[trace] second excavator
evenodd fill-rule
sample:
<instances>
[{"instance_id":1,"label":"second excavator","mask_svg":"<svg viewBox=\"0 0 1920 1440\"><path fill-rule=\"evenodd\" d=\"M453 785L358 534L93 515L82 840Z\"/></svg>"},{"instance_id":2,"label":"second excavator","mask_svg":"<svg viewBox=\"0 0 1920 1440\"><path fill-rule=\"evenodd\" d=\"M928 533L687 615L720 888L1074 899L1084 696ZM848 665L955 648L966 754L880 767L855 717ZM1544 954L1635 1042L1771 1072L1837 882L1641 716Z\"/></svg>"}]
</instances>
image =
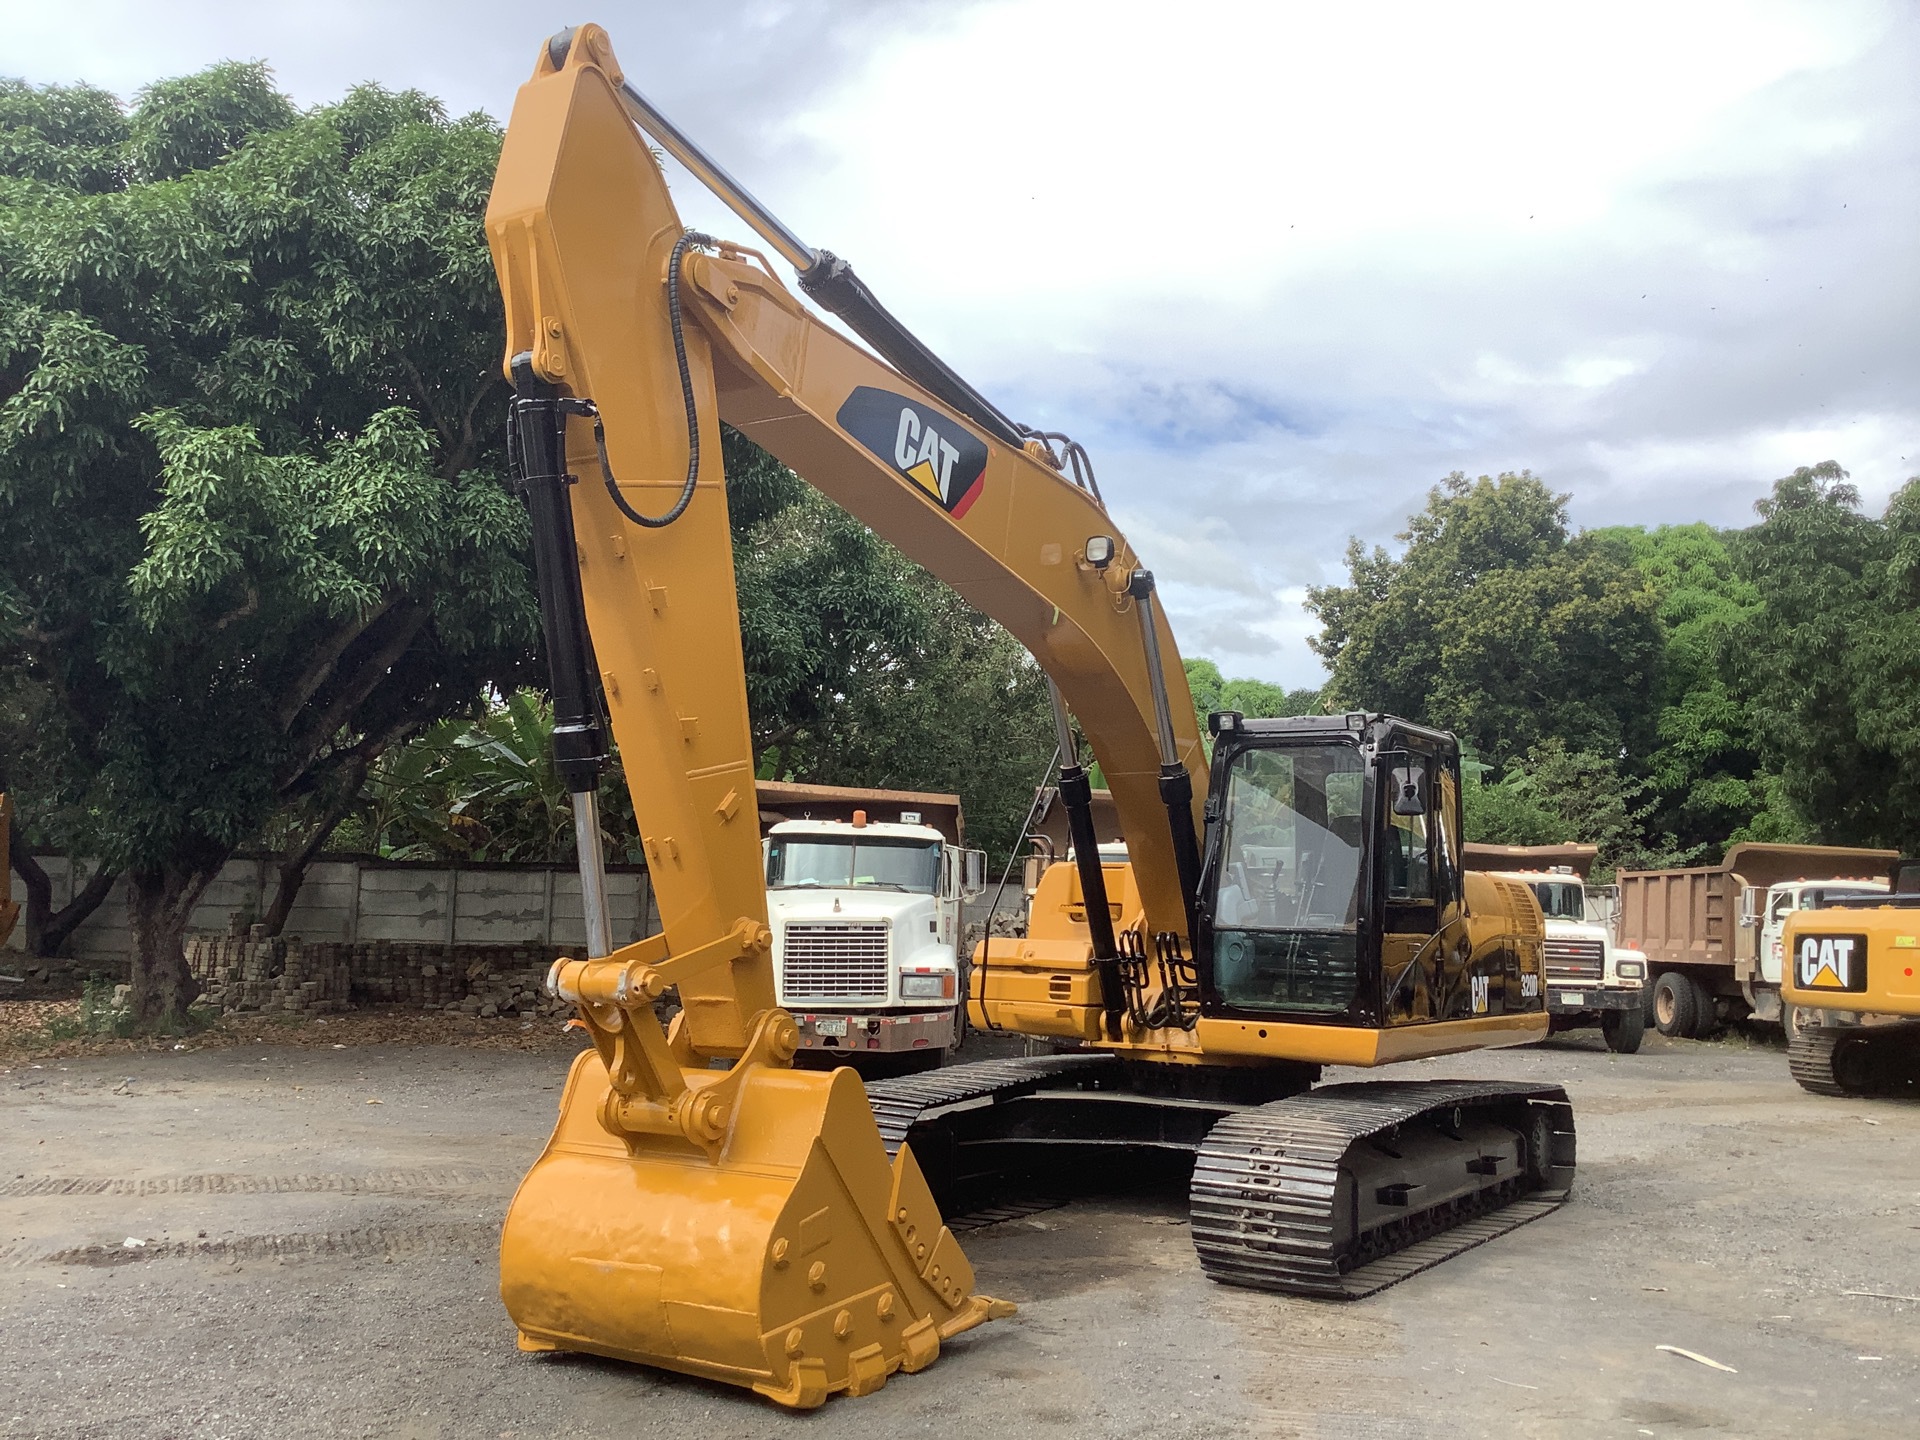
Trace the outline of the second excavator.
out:
<instances>
[{"instance_id":1,"label":"second excavator","mask_svg":"<svg viewBox=\"0 0 1920 1440\"><path fill-rule=\"evenodd\" d=\"M627 82L604 30L586 25L547 41L514 106L486 223L505 302L513 468L529 507L554 701L556 761L573 797L589 943L552 973L594 1043L572 1067L552 1140L518 1191L502 1231L501 1291L525 1349L598 1352L745 1385L793 1408L870 1390L935 1360L945 1339L1013 1308L982 1296L937 1206L1043 1154L1191 1155L1193 1239L1207 1273L1230 1283L1338 1298L1358 1297L1553 1208L1572 1184L1575 1132L1559 1087L1469 1080L1318 1084L1323 1065L1370 1066L1530 1041L1545 1035L1541 912L1527 888L1463 866L1458 746L1447 733L1370 712L1279 721L1215 714L1205 745L1152 574L1111 519L1080 447L1011 421L888 314L843 260L805 245ZM973 1024L1051 1043L1053 1053L970 1064L863 1088L854 1073L793 1070L794 1023L776 1006L720 441L723 420L745 434L1019 638L1054 684L1063 798L1077 843L1040 883L1026 936L985 944L972 965ZM609 941L594 794L610 727L623 755L664 931L616 951ZM650 140L714 190L863 346L816 316L757 248L686 231ZM876 991L901 946L882 926L831 936L846 999ZM1125 861L1103 860L1091 824L1083 738L1111 787L1128 847ZM663 1030L654 1003L671 986L682 1008Z\"/></svg>"}]
</instances>

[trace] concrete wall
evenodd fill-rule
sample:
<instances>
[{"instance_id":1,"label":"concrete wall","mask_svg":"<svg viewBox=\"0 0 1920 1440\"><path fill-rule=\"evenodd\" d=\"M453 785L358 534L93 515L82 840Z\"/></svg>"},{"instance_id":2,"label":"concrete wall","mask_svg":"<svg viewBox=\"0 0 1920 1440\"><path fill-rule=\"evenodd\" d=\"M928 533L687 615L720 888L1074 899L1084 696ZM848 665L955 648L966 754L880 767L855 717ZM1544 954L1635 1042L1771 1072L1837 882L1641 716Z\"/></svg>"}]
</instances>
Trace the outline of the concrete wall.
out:
<instances>
[{"instance_id":1,"label":"concrete wall","mask_svg":"<svg viewBox=\"0 0 1920 1440\"><path fill-rule=\"evenodd\" d=\"M284 931L312 943L384 940L449 944L512 944L585 945L579 877L573 867L461 866L338 859L318 861L311 867ZM277 875L271 859L234 859L212 881L192 915L191 931L225 933L235 912L256 920L272 902ZM123 880L70 939L66 954L83 967L110 967L128 960L130 941ZM646 870L622 865L607 875L615 944L636 940L661 928ZM59 909L94 870L91 862L37 856L52 881L54 906ZM24 924L18 926L7 948L15 952L24 946Z\"/></svg>"}]
</instances>

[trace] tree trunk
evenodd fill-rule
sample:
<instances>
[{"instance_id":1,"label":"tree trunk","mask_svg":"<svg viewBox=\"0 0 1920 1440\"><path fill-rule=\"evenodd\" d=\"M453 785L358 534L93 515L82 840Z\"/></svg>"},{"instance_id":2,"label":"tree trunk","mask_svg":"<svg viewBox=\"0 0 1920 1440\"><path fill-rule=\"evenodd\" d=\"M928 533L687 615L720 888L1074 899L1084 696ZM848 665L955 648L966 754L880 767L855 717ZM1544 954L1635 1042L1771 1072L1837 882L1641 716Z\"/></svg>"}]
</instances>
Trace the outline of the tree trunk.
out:
<instances>
[{"instance_id":1,"label":"tree trunk","mask_svg":"<svg viewBox=\"0 0 1920 1440\"><path fill-rule=\"evenodd\" d=\"M265 934L276 937L281 934L302 886L308 869L358 796L357 788L348 797L346 801L330 811L312 831L304 843L281 860L277 866L278 880L274 898L264 917Z\"/></svg>"},{"instance_id":2,"label":"tree trunk","mask_svg":"<svg viewBox=\"0 0 1920 1440\"><path fill-rule=\"evenodd\" d=\"M201 991L190 971L184 951L186 927L193 908L220 866L187 868L168 866L129 869L128 909L133 945L130 1006L137 1032L174 1031L185 1027L188 1007Z\"/></svg>"},{"instance_id":3,"label":"tree trunk","mask_svg":"<svg viewBox=\"0 0 1920 1440\"><path fill-rule=\"evenodd\" d=\"M27 892L24 910L25 944L28 954L44 958L56 957L69 938L105 900L119 877L119 871L99 868L68 903L56 912L51 903L51 879L35 859L16 848L11 855L12 868L21 879Z\"/></svg>"}]
</instances>

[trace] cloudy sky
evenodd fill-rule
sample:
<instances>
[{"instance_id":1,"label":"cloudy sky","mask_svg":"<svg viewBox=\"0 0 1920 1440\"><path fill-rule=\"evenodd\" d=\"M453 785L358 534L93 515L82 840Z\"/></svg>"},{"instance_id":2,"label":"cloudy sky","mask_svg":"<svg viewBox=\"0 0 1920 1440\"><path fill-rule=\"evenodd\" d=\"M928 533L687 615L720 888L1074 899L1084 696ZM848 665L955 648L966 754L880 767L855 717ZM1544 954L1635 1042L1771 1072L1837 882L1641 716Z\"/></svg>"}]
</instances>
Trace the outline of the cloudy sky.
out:
<instances>
[{"instance_id":1,"label":"cloudy sky","mask_svg":"<svg viewBox=\"0 0 1920 1440\"><path fill-rule=\"evenodd\" d=\"M1119 520L1160 575L1185 653L1213 655L1230 674L1315 683L1303 588L1340 577L1347 537L1387 543L1445 473L1531 469L1570 494L1577 523L1745 522L1770 481L1798 465L1836 458L1876 507L1920 462L1920 6L1908 0L1640 3L1129 3L1125 0L705 0L698 6L607 1L589 15L538 0L297 4L0 0L0 69L38 82L87 80L122 92L226 57L266 59L299 102L329 101L358 80L421 88L503 118L544 34L583 17L608 26L629 76L806 239L851 258L886 302L1012 415L1083 439ZM688 221L740 233L679 183Z\"/></svg>"}]
</instances>

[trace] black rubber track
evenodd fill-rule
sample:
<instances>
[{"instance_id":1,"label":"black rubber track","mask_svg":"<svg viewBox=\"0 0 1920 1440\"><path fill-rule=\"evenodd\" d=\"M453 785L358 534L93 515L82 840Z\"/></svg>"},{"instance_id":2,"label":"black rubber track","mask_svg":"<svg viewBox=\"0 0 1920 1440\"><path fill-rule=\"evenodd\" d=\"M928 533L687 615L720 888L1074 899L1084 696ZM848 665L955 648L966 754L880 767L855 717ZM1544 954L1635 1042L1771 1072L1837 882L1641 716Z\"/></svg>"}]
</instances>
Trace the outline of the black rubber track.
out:
<instances>
[{"instance_id":1,"label":"black rubber track","mask_svg":"<svg viewBox=\"0 0 1920 1440\"><path fill-rule=\"evenodd\" d=\"M1850 1093L1836 1078L1833 1065L1835 1049L1847 1032L1835 1029L1808 1027L1790 1035L1788 1050L1789 1067L1793 1078L1802 1088L1812 1093L1830 1096L1844 1096Z\"/></svg>"},{"instance_id":2,"label":"black rubber track","mask_svg":"<svg viewBox=\"0 0 1920 1440\"><path fill-rule=\"evenodd\" d=\"M1115 1055L1101 1053L1023 1057L973 1062L916 1075L869 1082L865 1088L890 1159L894 1157L914 1123L954 1105L994 1104L1028 1095L1048 1082L1069 1079L1082 1085L1119 1072L1119 1061Z\"/></svg>"},{"instance_id":3,"label":"black rubber track","mask_svg":"<svg viewBox=\"0 0 1920 1440\"><path fill-rule=\"evenodd\" d=\"M1230 1116L1213 1129L1197 1158L1192 1188L1192 1236L1204 1269L1214 1279L1252 1288L1341 1299L1359 1299L1556 1209L1572 1187L1575 1153L1572 1107L1561 1087L1478 1081L1382 1082L1332 1085ZM1457 1109L1510 1123L1530 1134L1535 1120L1544 1120L1549 1149L1533 1189L1518 1181L1396 1222L1396 1233L1351 1237L1335 1212L1340 1164L1355 1144L1428 1116Z\"/></svg>"}]
</instances>

